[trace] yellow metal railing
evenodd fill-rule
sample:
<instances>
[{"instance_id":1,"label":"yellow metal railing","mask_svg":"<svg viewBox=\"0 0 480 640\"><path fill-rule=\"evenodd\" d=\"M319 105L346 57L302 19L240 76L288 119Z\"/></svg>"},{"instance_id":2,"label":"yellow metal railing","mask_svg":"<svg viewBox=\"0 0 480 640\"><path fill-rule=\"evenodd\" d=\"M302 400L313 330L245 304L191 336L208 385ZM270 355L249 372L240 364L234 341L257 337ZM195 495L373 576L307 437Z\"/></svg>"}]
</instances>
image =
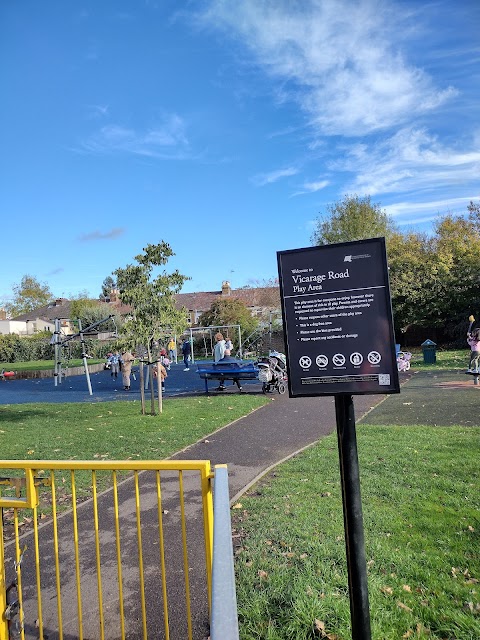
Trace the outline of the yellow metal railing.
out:
<instances>
[{"instance_id":1,"label":"yellow metal railing","mask_svg":"<svg viewBox=\"0 0 480 640\"><path fill-rule=\"evenodd\" d=\"M211 605L213 537L212 471L208 461L15 461L0 461L0 508L0 640L36 637L42 639L56 633L60 640L66 637L126 638L134 630L144 638L157 636L159 620L163 622L164 638L170 640L173 610L175 631L184 627L183 637L193 638L191 576L203 564L204 578L200 596L205 602L206 618ZM17 595L16 603L7 602L6 592L13 584ZM199 579L195 574L195 601L199 596ZM179 611L185 618L179 622Z\"/></svg>"}]
</instances>

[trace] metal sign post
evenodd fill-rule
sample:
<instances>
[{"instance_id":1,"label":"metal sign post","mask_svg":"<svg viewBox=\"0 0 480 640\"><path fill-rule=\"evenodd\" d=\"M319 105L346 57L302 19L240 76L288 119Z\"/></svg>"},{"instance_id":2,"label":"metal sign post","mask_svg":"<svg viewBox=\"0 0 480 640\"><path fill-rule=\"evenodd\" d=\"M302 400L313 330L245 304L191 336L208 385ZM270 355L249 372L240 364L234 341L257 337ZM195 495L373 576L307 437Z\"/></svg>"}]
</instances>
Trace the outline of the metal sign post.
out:
<instances>
[{"instance_id":1,"label":"metal sign post","mask_svg":"<svg viewBox=\"0 0 480 640\"><path fill-rule=\"evenodd\" d=\"M371 636L368 590L367 570L365 552L360 482L353 399L351 395L340 394L335 396L336 419L341 481L344 522L346 551L348 572L350 606L352 629L352 640L370 640Z\"/></svg>"},{"instance_id":2,"label":"metal sign post","mask_svg":"<svg viewBox=\"0 0 480 640\"><path fill-rule=\"evenodd\" d=\"M354 414L353 395L400 393L384 237L359 241L280 252L277 255L290 397L334 395L335 403L349 588L353 640L370 640L371 636L359 469Z\"/></svg>"}]
</instances>

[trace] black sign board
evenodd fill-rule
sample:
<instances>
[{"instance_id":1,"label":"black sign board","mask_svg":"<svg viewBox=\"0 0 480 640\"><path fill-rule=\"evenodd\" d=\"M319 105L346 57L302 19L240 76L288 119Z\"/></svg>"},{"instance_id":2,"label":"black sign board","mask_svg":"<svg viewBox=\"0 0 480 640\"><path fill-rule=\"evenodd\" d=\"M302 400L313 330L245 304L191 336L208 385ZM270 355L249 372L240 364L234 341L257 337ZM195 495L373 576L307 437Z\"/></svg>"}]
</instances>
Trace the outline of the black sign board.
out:
<instances>
[{"instance_id":1,"label":"black sign board","mask_svg":"<svg viewBox=\"0 0 480 640\"><path fill-rule=\"evenodd\" d=\"M377 394L400 393L399 384L384 237L280 252L277 253L288 371L289 392L292 397L345 394Z\"/></svg>"}]
</instances>

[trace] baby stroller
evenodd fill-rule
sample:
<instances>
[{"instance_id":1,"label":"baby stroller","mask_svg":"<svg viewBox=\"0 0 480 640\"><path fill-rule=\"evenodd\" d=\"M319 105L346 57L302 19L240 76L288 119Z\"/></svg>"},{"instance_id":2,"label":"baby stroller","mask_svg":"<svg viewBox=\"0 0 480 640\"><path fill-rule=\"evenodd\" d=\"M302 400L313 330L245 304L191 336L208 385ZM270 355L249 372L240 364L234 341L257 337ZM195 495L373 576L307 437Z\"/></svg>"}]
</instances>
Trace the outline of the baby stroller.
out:
<instances>
[{"instance_id":1,"label":"baby stroller","mask_svg":"<svg viewBox=\"0 0 480 640\"><path fill-rule=\"evenodd\" d=\"M398 351L397 356L397 368L399 372L404 372L409 370L411 365L410 366L410 361L413 355L409 352Z\"/></svg>"},{"instance_id":2,"label":"baby stroller","mask_svg":"<svg viewBox=\"0 0 480 640\"><path fill-rule=\"evenodd\" d=\"M286 359L285 355L275 351L271 351L268 357L265 357L256 362L259 370L258 378L261 383L262 381L262 389L263 393L267 393L276 389L279 394L284 394L287 389Z\"/></svg>"}]
</instances>

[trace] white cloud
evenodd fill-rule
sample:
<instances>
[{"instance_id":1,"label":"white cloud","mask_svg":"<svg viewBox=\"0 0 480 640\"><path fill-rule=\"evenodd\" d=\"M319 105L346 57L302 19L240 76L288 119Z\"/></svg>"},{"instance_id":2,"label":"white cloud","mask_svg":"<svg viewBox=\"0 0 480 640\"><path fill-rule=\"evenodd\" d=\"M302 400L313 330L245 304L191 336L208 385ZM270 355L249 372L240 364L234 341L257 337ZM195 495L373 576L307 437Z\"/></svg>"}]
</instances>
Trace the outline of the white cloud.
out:
<instances>
[{"instance_id":1,"label":"white cloud","mask_svg":"<svg viewBox=\"0 0 480 640\"><path fill-rule=\"evenodd\" d=\"M121 152L150 157L182 157L188 147L185 122L177 114L172 114L165 119L161 126L144 131L140 131L119 125L111 124L103 127L81 144L81 149L87 152L100 154L104 153Z\"/></svg>"},{"instance_id":2,"label":"white cloud","mask_svg":"<svg viewBox=\"0 0 480 640\"><path fill-rule=\"evenodd\" d=\"M291 196L293 197L304 194L309 193L314 193L323 189L330 185L330 181L325 179L311 182L305 182L302 186L302 190L296 192Z\"/></svg>"},{"instance_id":3,"label":"white cloud","mask_svg":"<svg viewBox=\"0 0 480 640\"><path fill-rule=\"evenodd\" d=\"M397 49L405 21L401 7L386 0L308 0L298 3L282 0L259 2L255 0L212 0L209 10L203 16L205 21L238 36L266 72L286 83L282 88L282 95L297 101L307 115L311 124L323 134L332 135L357 136L397 126L417 115L433 110L457 93L452 87L437 88L423 70L408 63Z\"/></svg>"},{"instance_id":4,"label":"white cloud","mask_svg":"<svg viewBox=\"0 0 480 640\"><path fill-rule=\"evenodd\" d=\"M253 183L258 186L263 186L274 183L283 178L298 174L299 170L293 167L288 167L288 168L277 170L267 173L258 174L251 179Z\"/></svg>"},{"instance_id":5,"label":"white cloud","mask_svg":"<svg viewBox=\"0 0 480 640\"><path fill-rule=\"evenodd\" d=\"M392 136L375 144L357 144L347 150L345 158L330 164L329 170L349 171L357 175L348 187L347 191L372 194L442 189L450 190L477 180L480 174L480 149L459 149L446 146L440 142L437 137L427 133L424 129L404 128Z\"/></svg>"},{"instance_id":6,"label":"white cloud","mask_svg":"<svg viewBox=\"0 0 480 640\"><path fill-rule=\"evenodd\" d=\"M478 197L476 196L467 197L449 198L443 200L439 200L420 202L398 202L385 207L386 212L391 216L396 218L398 223L404 225L430 222L447 213L457 213L466 212L468 203Z\"/></svg>"}]
</instances>

